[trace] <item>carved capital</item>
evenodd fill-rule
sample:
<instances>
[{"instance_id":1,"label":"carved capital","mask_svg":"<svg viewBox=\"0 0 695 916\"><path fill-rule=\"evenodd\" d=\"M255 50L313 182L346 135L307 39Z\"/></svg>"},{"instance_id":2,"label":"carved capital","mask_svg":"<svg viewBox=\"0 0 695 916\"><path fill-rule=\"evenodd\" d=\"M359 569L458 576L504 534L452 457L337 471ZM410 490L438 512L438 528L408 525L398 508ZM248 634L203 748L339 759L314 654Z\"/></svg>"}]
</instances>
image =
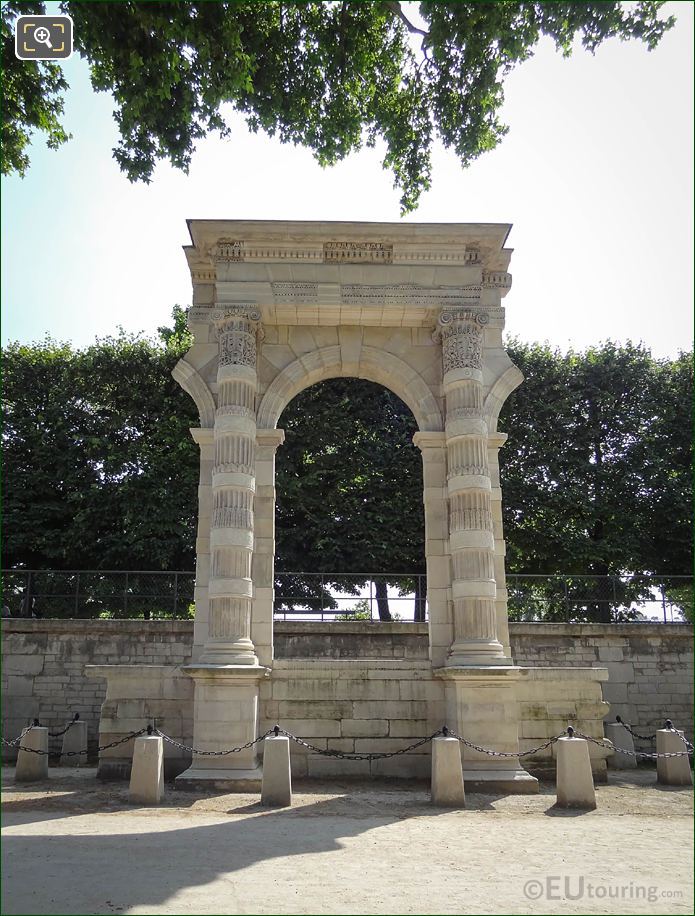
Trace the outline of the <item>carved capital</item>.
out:
<instances>
[{"instance_id":1,"label":"carved capital","mask_svg":"<svg viewBox=\"0 0 695 916\"><path fill-rule=\"evenodd\" d=\"M470 368L478 370L482 369L483 328L490 321L487 312L470 309L446 309L440 315L434 337L442 341L444 374L453 369Z\"/></svg>"},{"instance_id":2,"label":"carved capital","mask_svg":"<svg viewBox=\"0 0 695 916\"><path fill-rule=\"evenodd\" d=\"M215 326L220 348L219 365L241 365L255 368L257 357L257 338L262 340L261 313L254 305L241 304L226 306L216 309L211 316Z\"/></svg>"}]
</instances>

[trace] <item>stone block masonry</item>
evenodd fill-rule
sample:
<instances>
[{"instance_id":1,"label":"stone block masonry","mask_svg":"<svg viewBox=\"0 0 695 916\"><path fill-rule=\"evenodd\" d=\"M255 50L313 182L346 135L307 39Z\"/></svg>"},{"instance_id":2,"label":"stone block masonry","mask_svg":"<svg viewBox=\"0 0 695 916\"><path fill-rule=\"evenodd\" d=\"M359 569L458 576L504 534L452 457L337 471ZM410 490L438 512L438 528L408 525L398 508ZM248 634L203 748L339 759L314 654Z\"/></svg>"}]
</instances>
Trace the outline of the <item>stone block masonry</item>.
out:
<instances>
[{"instance_id":1,"label":"stone block masonry","mask_svg":"<svg viewBox=\"0 0 695 916\"><path fill-rule=\"evenodd\" d=\"M193 624L189 621L5 619L2 626L2 701L3 737L16 737L31 718L37 717L51 732L61 730L76 711L87 724L89 747L97 746L100 716L106 693L106 682L85 677L85 665L110 665L131 664L154 665L181 665L190 659ZM49 738L49 751L60 754L62 738Z\"/></svg>"},{"instance_id":2,"label":"stone block masonry","mask_svg":"<svg viewBox=\"0 0 695 916\"><path fill-rule=\"evenodd\" d=\"M262 685L261 712L264 728L279 719L289 731L288 721L315 744L351 749L357 741L409 742L441 726L434 713L443 687L428 671L426 624L332 623L276 622L275 627L275 660L271 679ZM91 748L97 744L100 714L106 726L140 725L143 715L165 716L189 743L190 716L183 713L190 700L190 679L179 673L164 680L162 696L152 697L145 711L144 693L152 691L140 680L131 681L115 707L102 709L106 693L106 680L85 677L85 664L163 666L178 670L190 661L193 621L89 620L8 620L2 621L2 699L4 736L13 739L34 716L52 731L59 731L76 711L87 724ZM526 668L605 668L609 679L602 682L604 700L610 703L610 721L618 714L639 732L653 733L666 712L692 740L693 670L692 628L686 625L656 624L602 625L510 624L512 652L516 663ZM548 669L546 680L555 685L551 704L539 673L522 677L520 740L523 750L565 726L571 712L595 722L595 680L583 687L580 675L563 687L561 678ZM309 763L295 744L293 763L297 776ZM373 771L395 771L404 765L394 762L373 763ZM330 770L336 764L327 758L313 764L316 773ZM50 740L51 751L60 753L61 737Z\"/></svg>"}]
</instances>

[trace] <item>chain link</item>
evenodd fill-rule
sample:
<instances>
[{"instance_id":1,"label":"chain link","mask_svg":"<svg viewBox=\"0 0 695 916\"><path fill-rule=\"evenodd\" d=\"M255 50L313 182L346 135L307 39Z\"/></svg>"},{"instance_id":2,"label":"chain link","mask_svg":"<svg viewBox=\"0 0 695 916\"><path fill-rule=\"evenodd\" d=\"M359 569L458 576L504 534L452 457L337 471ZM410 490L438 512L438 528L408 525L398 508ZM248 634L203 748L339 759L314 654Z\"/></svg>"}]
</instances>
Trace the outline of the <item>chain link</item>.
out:
<instances>
[{"instance_id":1,"label":"chain link","mask_svg":"<svg viewBox=\"0 0 695 916\"><path fill-rule=\"evenodd\" d=\"M219 751L201 750L192 746L188 746L179 742L167 735L157 728L154 728L152 733L158 736L171 745L199 756L205 756L214 757L230 755L252 747L270 735L274 733L272 729L241 746Z\"/></svg>"},{"instance_id":2,"label":"chain link","mask_svg":"<svg viewBox=\"0 0 695 916\"><path fill-rule=\"evenodd\" d=\"M562 737L571 733L566 730L534 748L517 752L503 752L480 746L468 740L445 726L432 734L396 751L361 753L322 749L277 726L243 745L218 751L204 750L178 742L155 727L146 726L108 744L96 748L97 753L112 749L146 733L156 735L174 747L204 757L219 757L241 752L252 747L271 735L282 735L318 755L347 760L368 761L392 758L411 752L440 736L451 736L470 749L491 757L520 759L550 748ZM620 748L572 729L571 734L606 750L636 758L657 759L689 756L693 754L693 746L684 736L680 736L686 747L686 751L663 753L635 752ZM39 755L48 756L50 752L22 746L20 741L35 726L31 725L15 740L1 739L3 745ZM84 756L86 751L71 751L60 755L65 757ZM75 723L76 719L55 736L63 734ZM619 722L630 731L629 727Z\"/></svg>"},{"instance_id":3,"label":"chain link","mask_svg":"<svg viewBox=\"0 0 695 916\"><path fill-rule=\"evenodd\" d=\"M361 753L345 752L328 749L322 749L313 745L283 729L278 728L278 733L283 735L289 738L298 744L322 756L350 760L370 761L391 758L407 753L431 741L443 733L442 729L406 747L396 751L390 752L376 752L360 754Z\"/></svg>"},{"instance_id":4,"label":"chain link","mask_svg":"<svg viewBox=\"0 0 695 916\"><path fill-rule=\"evenodd\" d=\"M566 730L559 735L553 737L546 742L534 748L520 752L503 752L481 747L469 741L451 730L448 730L448 734L466 746L472 749L491 757L512 758L522 758L531 755L548 748L555 744L560 738L567 734Z\"/></svg>"},{"instance_id":5,"label":"chain link","mask_svg":"<svg viewBox=\"0 0 695 916\"><path fill-rule=\"evenodd\" d=\"M680 735L686 746L690 745L685 751L679 752L656 753L644 752L634 752L611 745L607 745L602 741L575 731L574 735L579 738L586 740L598 746L630 757L650 759L659 759L689 756L693 753L693 749L689 742Z\"/></svg>"},{"instance_id":6,"label":"chain link","mask_svg":"<svg viewBox=\"0 0 695 916\"><path fill-rule=\"evenodd\" d=\"M75 714L75 717L69 722L65 728L60 731L56 732L48 732L49 737L60 737L67 733L67 731L75 725L79 720L79 714Z\"/></svg>"},{"instance_id":7,"label":"chain link","mask_svg":"<svg viewBox=\"0 0 695 916\"><path fill-rule=\"evenodd\" d=\"M50 756L53 752L22 746L20 743L23 737L36 726L29 726L25 732L17 738L10 742L2 737L2 743L9 747L18 747L19 750L42 756ZM96 751L99 752L111 749L127 742L133 738L138 737L149 730L145 727L110 743L96 748ZM80 751L72 751L66 752L60 755L62 757L86 756L86 751L82 750Z\"/></svg>"},{"instance_id":8,"label":"chain link","mask_svg":"<svg viewBox=\"0 0 695 916\"><path fill-rule=\"evenodd\" d=\"M628 732L633 738L649 742L652 742L656 740L656 732L652 735L640 735L634 732L630 726L623 722L620 716L616 716L616 723L620 725L628 731Z\"/></svg>"}]
</instances>

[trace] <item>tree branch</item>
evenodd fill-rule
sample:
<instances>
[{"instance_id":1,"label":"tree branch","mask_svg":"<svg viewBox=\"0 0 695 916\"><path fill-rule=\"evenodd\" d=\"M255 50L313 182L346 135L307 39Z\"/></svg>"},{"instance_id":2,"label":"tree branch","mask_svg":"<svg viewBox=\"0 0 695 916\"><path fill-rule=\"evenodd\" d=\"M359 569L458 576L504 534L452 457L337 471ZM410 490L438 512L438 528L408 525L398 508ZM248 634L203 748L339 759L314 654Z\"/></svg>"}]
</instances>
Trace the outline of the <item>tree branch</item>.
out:
<instances>
[{"instance_id":1,"label":"tree branch","mask_svg":"<svg viewBox=\"0 0 695 916\"><path fill-rule=\"evenodd\" d=\"M411 34L418 34L425 38L429 38L429 32L423 30L413 25L405 15L402 10L401 6L399 2L385 2L384 6L397 15L406 26Z\"/></svg>"}]
</instances>

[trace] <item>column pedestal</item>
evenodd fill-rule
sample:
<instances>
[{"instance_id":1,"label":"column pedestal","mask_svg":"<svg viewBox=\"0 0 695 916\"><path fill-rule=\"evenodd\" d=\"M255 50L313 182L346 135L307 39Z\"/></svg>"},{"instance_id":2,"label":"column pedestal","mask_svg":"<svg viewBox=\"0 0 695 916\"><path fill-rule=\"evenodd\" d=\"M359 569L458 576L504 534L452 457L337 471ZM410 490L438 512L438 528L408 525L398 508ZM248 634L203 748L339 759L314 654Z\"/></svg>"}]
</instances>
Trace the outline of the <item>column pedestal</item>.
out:
<instances>
[{"instance_id":1,"label":"column pedestal","mask_svg":"<svg viewBox=\"0 0 695 916\"><path fill-rule=\"evenodd\" d=\"M479 746L503 752L515 752L519 751L518 734L518 706L515 689L521 670L515 666L449 666L435 670L434 675L445 680L446 724L459 735ZM517 758L493 757L473 750L462 744L463 777L466 787L474 791L494 793L530 794L538 792L538 780L523 769Z\"/></svg>"},{"instance_id":2,"label":"column pedestal","mask_svg":"<svg viewBox=\"0 0 695 916\"><path fill-rule=\"evenodd\" d=\"M270 669L260 666L238 665L201 665L188 666L182 670L195 681L194 706L194 730L193 745L198 749L208 751L220 751L245 744L258 736L259 708L259 685L261 680L269 675ZM262 768L259 762L262 743L242 751L222 756L203 756L194 754L191 767L176 778L176 787L186 789L218 789L228 792L261 791Z\"/></svg>"}]
</instances>

